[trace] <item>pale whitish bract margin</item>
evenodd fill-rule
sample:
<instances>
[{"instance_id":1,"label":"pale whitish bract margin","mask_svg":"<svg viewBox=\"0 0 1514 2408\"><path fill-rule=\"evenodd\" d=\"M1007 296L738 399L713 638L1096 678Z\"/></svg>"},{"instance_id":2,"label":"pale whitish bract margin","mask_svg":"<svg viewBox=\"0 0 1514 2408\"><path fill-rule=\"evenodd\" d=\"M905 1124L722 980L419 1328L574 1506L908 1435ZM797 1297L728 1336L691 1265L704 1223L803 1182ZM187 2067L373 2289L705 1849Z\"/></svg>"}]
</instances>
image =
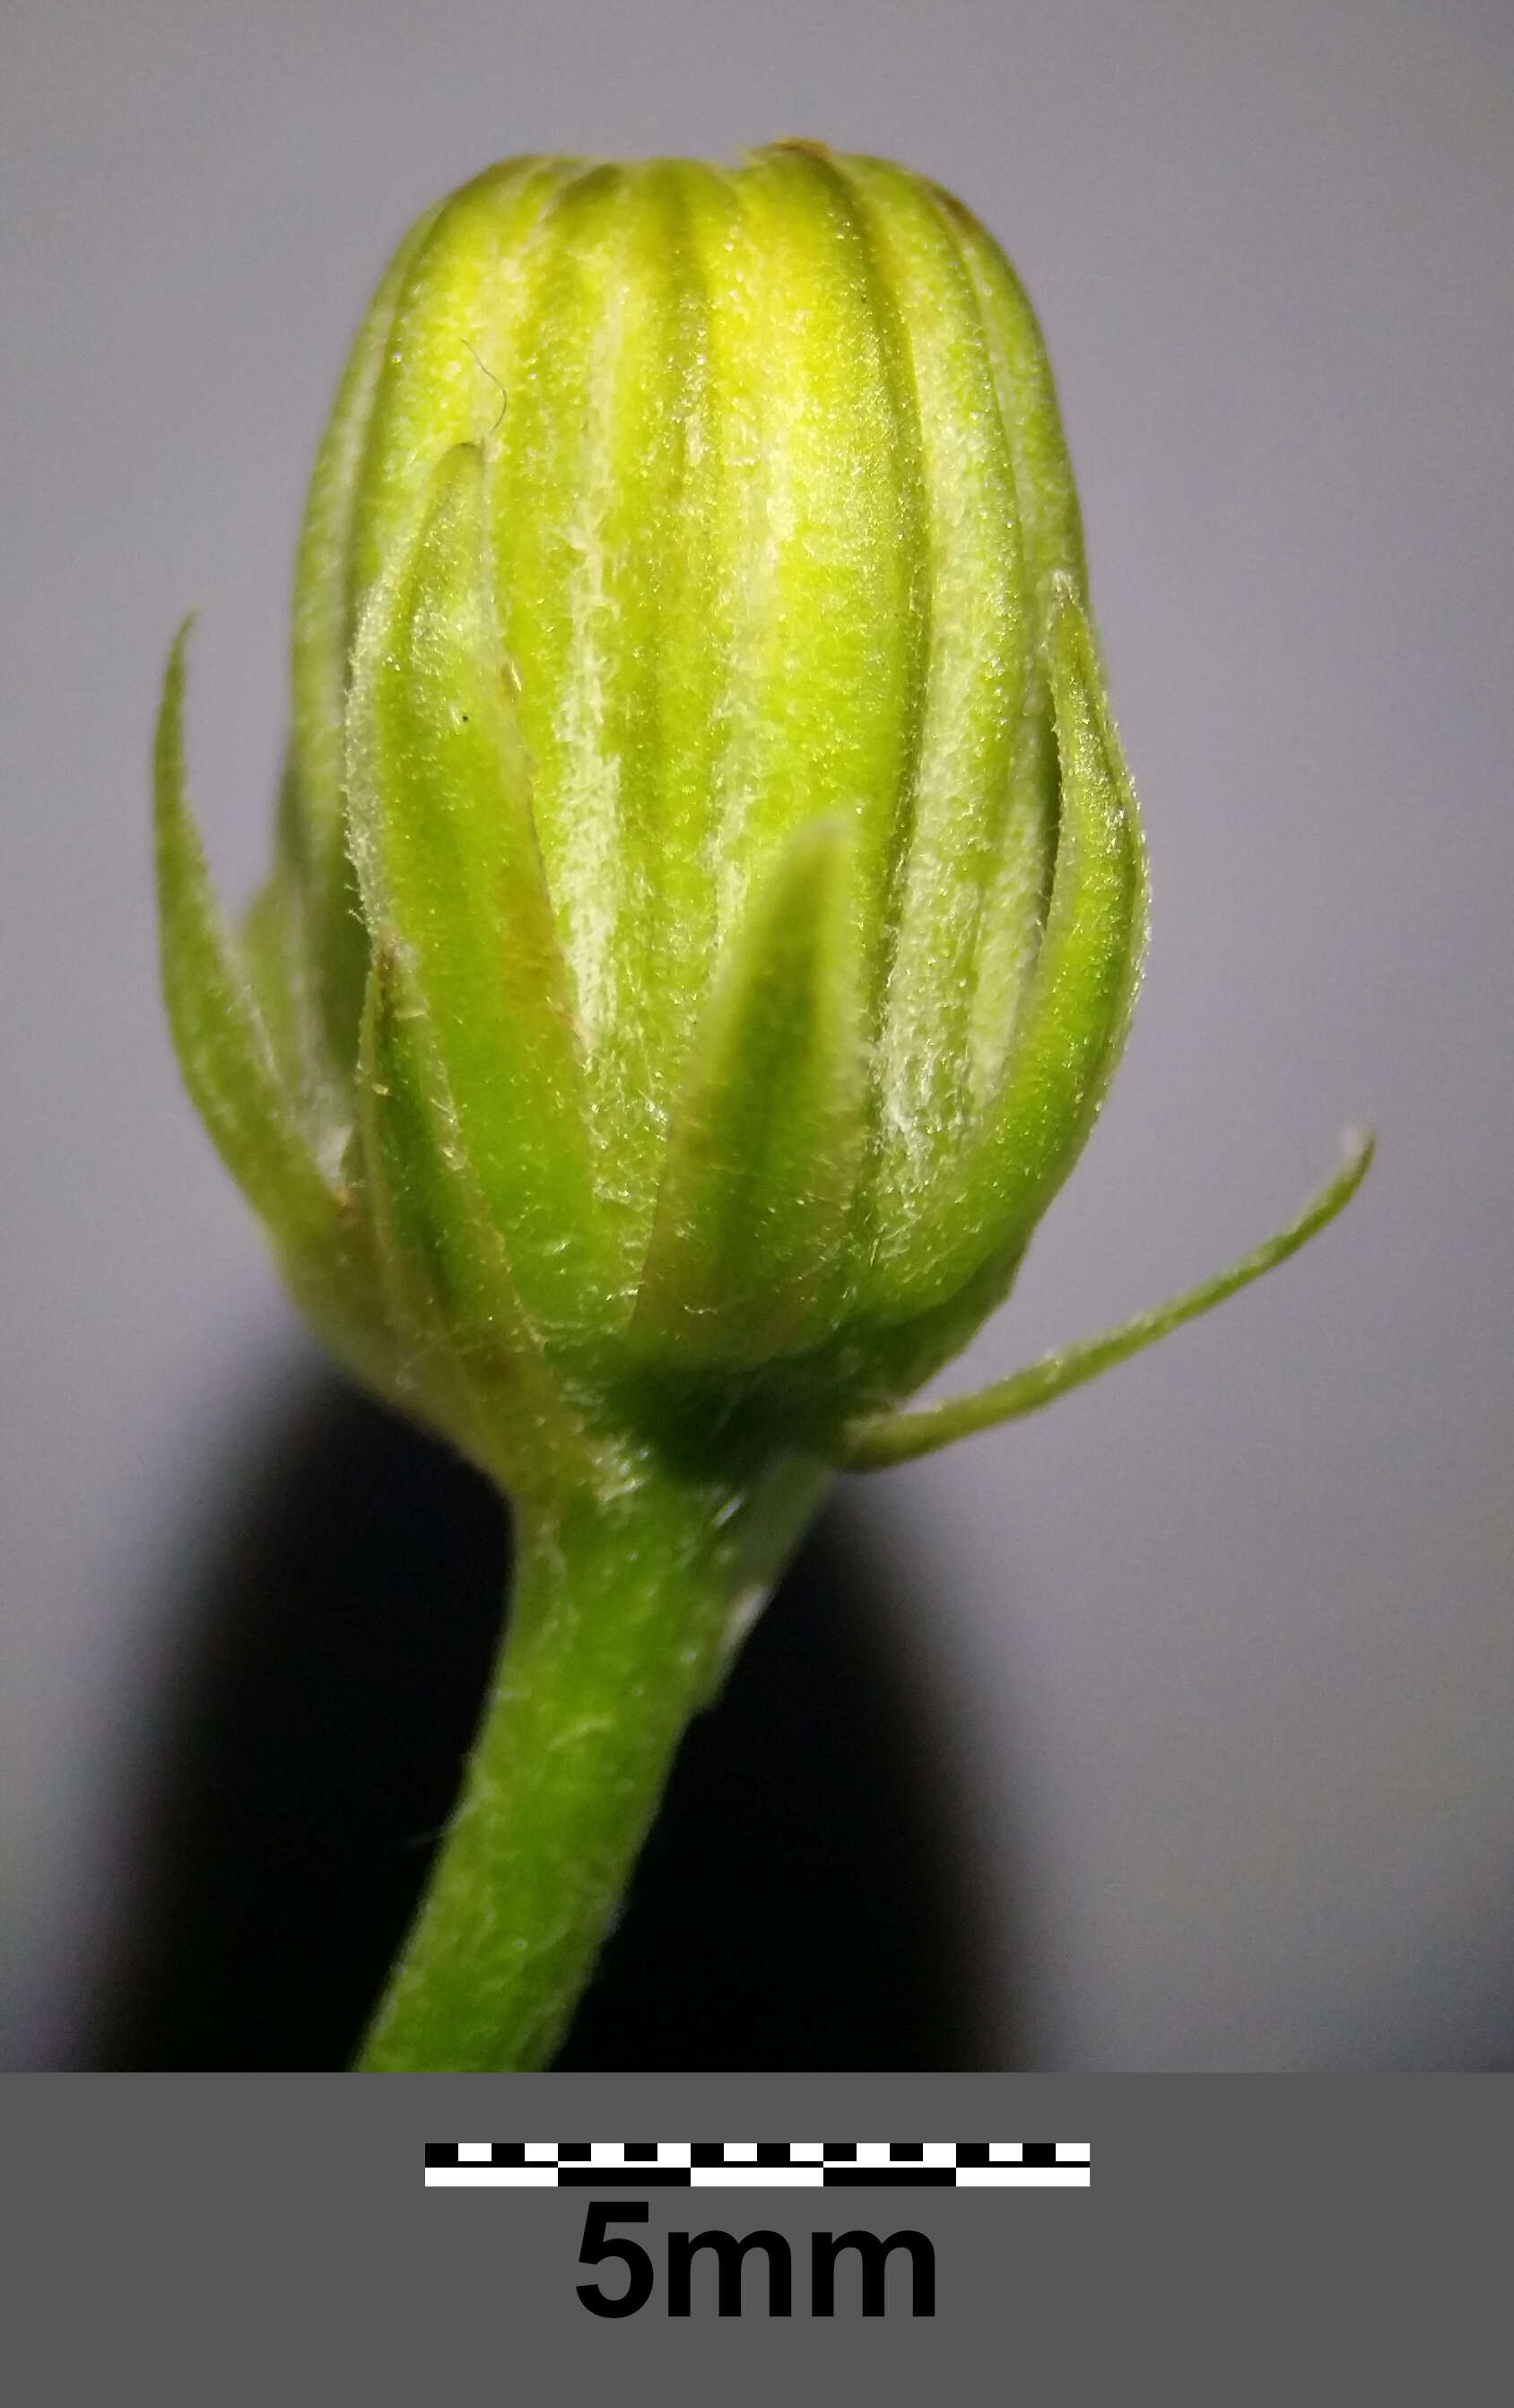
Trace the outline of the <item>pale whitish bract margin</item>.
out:
<instances>
[{"instance_id":1,"label":"pale whitish bract margin","mask_svg":"<svg viewBox=\"0 0 1514 2408\"><path fill-rule=\"evenodd\" d=\"M818 2188L821 2187L1088 2188L1091 2183L1091 2143L1050 2142L430 2142L424 2146L427 2187L527 2188Z\"/></svg>"}]
</instances>

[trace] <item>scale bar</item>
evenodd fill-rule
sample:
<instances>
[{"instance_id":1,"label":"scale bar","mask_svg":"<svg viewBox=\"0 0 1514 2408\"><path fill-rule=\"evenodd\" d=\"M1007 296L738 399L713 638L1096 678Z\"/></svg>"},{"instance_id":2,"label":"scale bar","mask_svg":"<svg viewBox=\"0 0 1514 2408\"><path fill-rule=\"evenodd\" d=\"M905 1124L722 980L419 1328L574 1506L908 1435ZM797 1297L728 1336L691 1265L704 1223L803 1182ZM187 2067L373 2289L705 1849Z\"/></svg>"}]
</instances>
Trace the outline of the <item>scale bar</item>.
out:
<instances>
[{"instance_id":1,"label":"scale bar","mask_svg":"<svg viewBox=\"0 0 1514 2408\"><path fill-rule=\"evenodd\" d=\"M1088 2188L1091 2185L1091 2146L1088 2143L921 2142L430 2142L425 2148L425 2184L432 2188L472 2188L646 2190L656 2188L761 2189L878 2188Z\"/></svg>"}]
</instances>

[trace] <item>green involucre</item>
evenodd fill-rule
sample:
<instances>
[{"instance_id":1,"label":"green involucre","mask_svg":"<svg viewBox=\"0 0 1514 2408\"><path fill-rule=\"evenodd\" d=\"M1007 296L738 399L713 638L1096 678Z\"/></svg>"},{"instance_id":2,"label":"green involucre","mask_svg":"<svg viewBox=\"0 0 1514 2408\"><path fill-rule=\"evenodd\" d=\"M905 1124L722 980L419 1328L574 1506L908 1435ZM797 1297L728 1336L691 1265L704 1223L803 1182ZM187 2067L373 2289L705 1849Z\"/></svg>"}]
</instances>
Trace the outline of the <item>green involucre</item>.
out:
<instances>
[{"instance_id":1,"label":"green involucre","mask_svg":"<svg viewBox=\"0 0 1514 2408\"><path fill-rule=\"evenodd\" d=\"M642 1372L659 1414L682 1363L737 1416L777 1394L819 1444L857 1406L917 1385L1004 1291L1035 1220L1081 1144L1121 1043L1145 939L1138 823L1094 674L1076 500L1039 332L1003 255L954 200L897 167L786 144L726 171L691 162L508 161L454 194L406 237L361 329L314 475L295 586L293 736L277 866L248 923L246 975L292 1123L381 1267L366 1354L390 1357L386 1385L466 1445L448 1312L416 1307L428 1283L391 1259L418 1244L416 1213L377 1209L397 1176L383 1093L363 1078L359 1032L379 960L399 964L428 1030L450 1159L486 1219L454 1203L413 1123L410 1173L514 1326L592 1419L634 1420ZM263 1183L255 1198L288 1256L305 1242L281 1226Z\"/></svg>"}]
</instances>

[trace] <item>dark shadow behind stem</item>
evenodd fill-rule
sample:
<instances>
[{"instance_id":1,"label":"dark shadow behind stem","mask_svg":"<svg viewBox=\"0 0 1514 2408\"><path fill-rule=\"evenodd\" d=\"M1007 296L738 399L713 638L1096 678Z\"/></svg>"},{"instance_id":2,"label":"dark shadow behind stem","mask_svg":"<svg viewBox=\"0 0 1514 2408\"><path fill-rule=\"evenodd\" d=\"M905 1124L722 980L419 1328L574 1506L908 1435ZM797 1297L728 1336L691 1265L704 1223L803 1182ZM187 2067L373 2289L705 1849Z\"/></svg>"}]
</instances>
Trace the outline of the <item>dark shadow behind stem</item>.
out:
<instances>
[{"instance_id":1,"label":"dark shadow behind stem","mask_svg":"<svg viewBox=\"0 0 1514 2408\"><path fill-rule=\"evenodd\" d=\"M157 1750L131 1808L139 1841L100 1978L86 2063L115 2070L319 2070L345 2065L413 1909L477 1719L497 1638L508 1564L507 1517L490 1488L447 1452L332 1382L271 1429L229 1512L225 1538L188 1579ZM950 1768L954 1751L899 1641L900 1615L928 1612L930 1599L903 1598L867 1537L866 1490L844 1490L819 1523L748 1643L718 1708L690 1730L627 1904L558 2062L572 2070L954 2070L989 2062L979 1964L985 1914L1003 1915L1003 1885L984 1892Z\"/></svg>"}]
</instances>

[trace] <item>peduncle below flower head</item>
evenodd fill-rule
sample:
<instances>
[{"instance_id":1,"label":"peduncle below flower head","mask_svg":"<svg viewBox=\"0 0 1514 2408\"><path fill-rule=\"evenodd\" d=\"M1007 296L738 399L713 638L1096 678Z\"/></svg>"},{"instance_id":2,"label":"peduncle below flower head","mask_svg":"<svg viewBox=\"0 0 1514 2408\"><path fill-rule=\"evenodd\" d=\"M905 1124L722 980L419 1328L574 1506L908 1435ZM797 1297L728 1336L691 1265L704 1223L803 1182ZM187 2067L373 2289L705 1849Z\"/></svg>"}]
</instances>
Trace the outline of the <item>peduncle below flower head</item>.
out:
<instances>
[{"instance_id":1,"label":"peduncle below flower head","mask_svg":"<svg viewBox=\"0 0 1514 2408\"><path fill-rule=\"evenodd\" d=\"M1036 320L1003 254L957 201L897 166L784 143L735 167L515 159L465 185L406 236L357 337L313 477L295 582L292 737L273 873L236 945L216 918L181 796L178 652L158 738L165 982L185 1075L230 1165L267 1223L296 1297L350 1363L513 1485L641 1443L885 1458L854 1436L957 1350L1007 1291L1034 1226L1085 1140L1122 1047L1147 924L1143 844L1090 632L1077 499Z\"/></svg>"}]
</instances>

